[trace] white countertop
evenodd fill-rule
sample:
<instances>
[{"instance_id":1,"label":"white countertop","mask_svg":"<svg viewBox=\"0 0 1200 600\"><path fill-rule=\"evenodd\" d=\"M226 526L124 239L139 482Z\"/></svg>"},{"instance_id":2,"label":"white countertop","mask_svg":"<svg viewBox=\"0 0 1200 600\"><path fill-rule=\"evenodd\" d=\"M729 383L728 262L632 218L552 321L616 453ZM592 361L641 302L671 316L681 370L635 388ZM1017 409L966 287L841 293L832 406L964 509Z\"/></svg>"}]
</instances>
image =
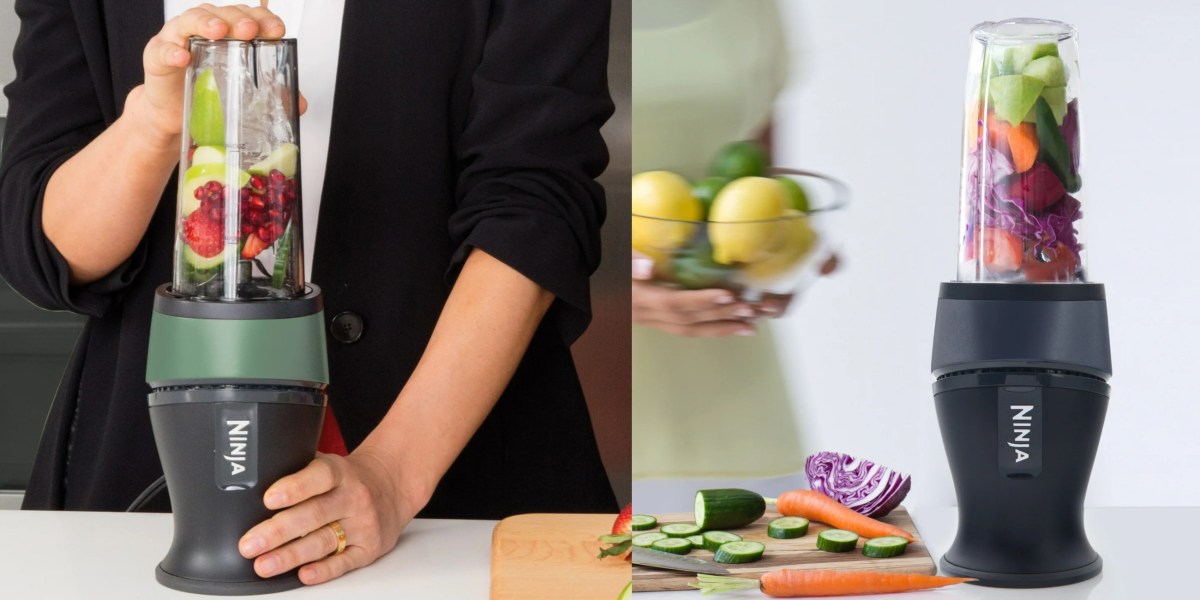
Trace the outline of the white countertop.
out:
<instances>
[{"instance_id":1,"label":"white countertop","mask_svg":"<svg viewBox=\"0 0 1200 600\"><path fill-rule=\"evenodd\" d=\"M152 572L166 551L171 537L170 515L154 514L2 511L0 515L0 587L5 598L120 600L197 597L158 586ZM1005 590L966 585L936 591L905 594L902 598L916 600L1127 600L1183 600L1197 597L1193 542L1200 537L1200 508L1089 508L1085 519L1092 544L1105 560L1104 572L1098 578L1070 586L1037 590ZM470 600L488 598L492 521L417 520L407 529L396 549L373 565L326 584L277 594L271 598L394 599L401 598ZM956 511L952 508L917 508L910 510L923 537L936 559L946 549L954 534ZM699 597L699 592L636 593L638 600L683 600ZM766 597L754 591L721 595L729 600L754 598L762 600ZM901 596L859 596L864 599L895 600Z\"/></svg>"},{"instance_id":2,"label":"white countertop","mask_svg":"<svg viewBox=\"0 0 1200 600\"><path fill-rule=\"evenodd\" d=\"M969 585L960 585L933 591L854 597L863 599L894 600L1088 600L1186 600L1200 597L1197 590L1200 580L1195 571L1194 542L1200 535L1200 508L1088 508L1084 519L1090 541L1104 561L1103 572L1096 578L1074 585L1041 589L1000 589ZM953 508L909 508L916 525L936 561L953 540L957 521L957 511ZM635 594L638 600L687 600L700 597L699 592L659 592ZM767 598L756 590L710 596L730 600Z\"/></svg>"},{"instance_id":3,"label":"white countertop","mask_svg":"<svg viewBox=\"0 0 1200 600\"><path fill-rule=\"evenodd\" d=\"M0 509L0 598L63 600L195 599L204 597L175 591L158 585L153 571L168 549L172 531L170 514L149 514L9 511ZM325 584L262 597L352 600L416 598L425 599L484 599L488 597L491 535L496 521L438 520L416 520L408 527L395 550L366 569L362 569Z\"/></svg>"}]
</instances>

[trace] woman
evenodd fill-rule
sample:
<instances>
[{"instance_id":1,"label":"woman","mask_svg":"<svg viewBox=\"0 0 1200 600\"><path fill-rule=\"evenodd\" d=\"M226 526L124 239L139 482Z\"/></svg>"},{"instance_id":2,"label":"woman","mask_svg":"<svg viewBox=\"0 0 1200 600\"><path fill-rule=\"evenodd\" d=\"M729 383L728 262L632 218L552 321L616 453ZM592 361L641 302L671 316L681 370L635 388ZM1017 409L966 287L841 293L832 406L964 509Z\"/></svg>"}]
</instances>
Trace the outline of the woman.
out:
<instances>
[{"instance_id":1,"label":"woman","mask_svg":"<svg viewBox=\"0 0 1200 600\"><path fill-rule=\"evenodd\" d=\"M264 577L296 568L303 583L319 583L368 564L391 548L413 516L498 518L523 511L615 511L568 348L589 320L588 277L599 261L598 228L605 215L601 188L592 180L607 164L599 129L613 108L606 87L608 3L587 1L479 0L449 3L382 3L303 1L301 65L312 115L326 115L328 148L304 134L305 205L320 196L311 279L324 290L326 317L358 335L330 334L330 404L349 455L326 454L265 490L265 505L282 511L244 536L239 547ZM18 0L22 26L15 54L18 77L8 88L10 122L0 174L0 270L13 287L39 306L90 316L48 419L25 507L45 509L120 510L161 474L147 415L144 373L153 288L170 280L175 212L174 197L188 37L281 38L286 23L265 7L201 5L178 14L179 3L142 0L105 4L82 1ZM334 520L346 531L346 552L330 555L337 547ZM298 2L284 2L282 13L296 16Z\"/></svg>"},{"instance_id":2,"label":"woman","mask_svg":"<svg viewBox=\"0 0 1200 600\"><path fill-rule=\"evenodd\" d=\"M740 302L727 290L676 291L648 284L654 270L647 257L634 257L632 290L634 327L633 350L634 496L639 512L667 512L687 509L694 489L735 485L750 478L763 493L795 487L795 473L803 469L804 460L790 398L770 330L760 319L781 316L787 304L776 301L755 305ZM787 79L788 52L774 0L659 0L634 4L634 45L633 142L634 172L664 169L699 179L721 146L734 140L767 138L774 101Z\"/></svg>"}]
</instances>

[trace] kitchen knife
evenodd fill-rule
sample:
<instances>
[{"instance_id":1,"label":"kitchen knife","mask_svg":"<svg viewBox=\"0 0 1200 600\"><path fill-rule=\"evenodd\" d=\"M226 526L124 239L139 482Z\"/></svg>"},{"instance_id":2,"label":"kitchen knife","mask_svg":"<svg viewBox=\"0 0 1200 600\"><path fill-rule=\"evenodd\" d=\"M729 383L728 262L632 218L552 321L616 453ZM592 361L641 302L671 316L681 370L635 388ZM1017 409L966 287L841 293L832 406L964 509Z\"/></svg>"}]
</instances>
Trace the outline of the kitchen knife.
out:
<instances>
[{"instance_id":1,"label":"kitchen knife","mask_svg":"<svg viewBox=\"0 0 1200 600\"><path fill-rule=\"evenodd\" d=\"M700 559L642 548L634 546L632 554L632 562L637 565L691 573L702 573L718 575L729 575L729 571L723 567Z\"/></svg>"}]
</instances>

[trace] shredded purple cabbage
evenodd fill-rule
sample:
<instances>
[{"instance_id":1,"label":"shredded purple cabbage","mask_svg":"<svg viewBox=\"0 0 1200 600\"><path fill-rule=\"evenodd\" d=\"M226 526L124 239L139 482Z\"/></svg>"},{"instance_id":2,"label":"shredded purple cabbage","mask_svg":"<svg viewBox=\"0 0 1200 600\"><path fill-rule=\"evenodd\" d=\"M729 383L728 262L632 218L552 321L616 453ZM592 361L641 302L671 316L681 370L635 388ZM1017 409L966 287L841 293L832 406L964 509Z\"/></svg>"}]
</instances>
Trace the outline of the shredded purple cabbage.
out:
<instances>
[{"instance_id":1,"label":"shredded purple cabbage","mask_svg":"<svg viewBox=\"0 0 1200 600\"><path fill-rule=\"evenodd\" d=\"M860 460L846 454L825 451L807 457L805 470L811 488L833 498L858 513L875 518L884 516L900 505L911 488L911 478L869 460Z\"/></svg>"}]
</instances>

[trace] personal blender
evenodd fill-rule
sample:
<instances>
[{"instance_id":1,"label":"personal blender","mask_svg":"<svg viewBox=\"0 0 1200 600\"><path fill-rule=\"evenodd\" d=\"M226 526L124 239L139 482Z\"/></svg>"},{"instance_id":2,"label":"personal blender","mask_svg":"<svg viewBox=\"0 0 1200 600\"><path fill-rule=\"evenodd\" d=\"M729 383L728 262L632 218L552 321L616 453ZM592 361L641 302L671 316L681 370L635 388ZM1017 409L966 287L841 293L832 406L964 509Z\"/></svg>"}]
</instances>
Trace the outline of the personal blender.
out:
<instances>
[{"instance_id":1,"label":"personal blender","mask_svg":"<svg viewBox=\"0 0 1200 600\"><path fill-rule=\"evenodd\" d=\"M958 500L959 520L956 538L941 560L941 569L951 575L977 578L979 584L1000 587L1046 587L1078 582L1099 574L1103 562L1089 543L1084 530L1083 503L1108 404L1111 365L1104 285L1089 281L1081 227L1087 182L1080 165L1080 78L1076 31L1072 26L1051 20L1018 19L980 24L971 30L962 170L957 281L940 285L932 357L933 389L940 428Z\"/></svg>"},{"instance_id":2,"label":"personal blender","mask_svg":"<svg viewBox=\"0 0 1200 600\"><path fill-rule=\"evenodd\" d=\"M299 160L299 105L295 40L194 40L190 42L192 60L186 74L183 147L179 170L173 281L157 288L151 326L147 372L150 417L173 511L174 537L169 552L156 569L156 579L165 586L189 592L224 595L259 594L301 586L294 571L268 579L260 578L238 550L238 540L253 526L273 515L263 505L264 490L281 477L300 470L313 458L322 421L328 375L320 289L304 283Z\"/></svg>"}]
</instances>

